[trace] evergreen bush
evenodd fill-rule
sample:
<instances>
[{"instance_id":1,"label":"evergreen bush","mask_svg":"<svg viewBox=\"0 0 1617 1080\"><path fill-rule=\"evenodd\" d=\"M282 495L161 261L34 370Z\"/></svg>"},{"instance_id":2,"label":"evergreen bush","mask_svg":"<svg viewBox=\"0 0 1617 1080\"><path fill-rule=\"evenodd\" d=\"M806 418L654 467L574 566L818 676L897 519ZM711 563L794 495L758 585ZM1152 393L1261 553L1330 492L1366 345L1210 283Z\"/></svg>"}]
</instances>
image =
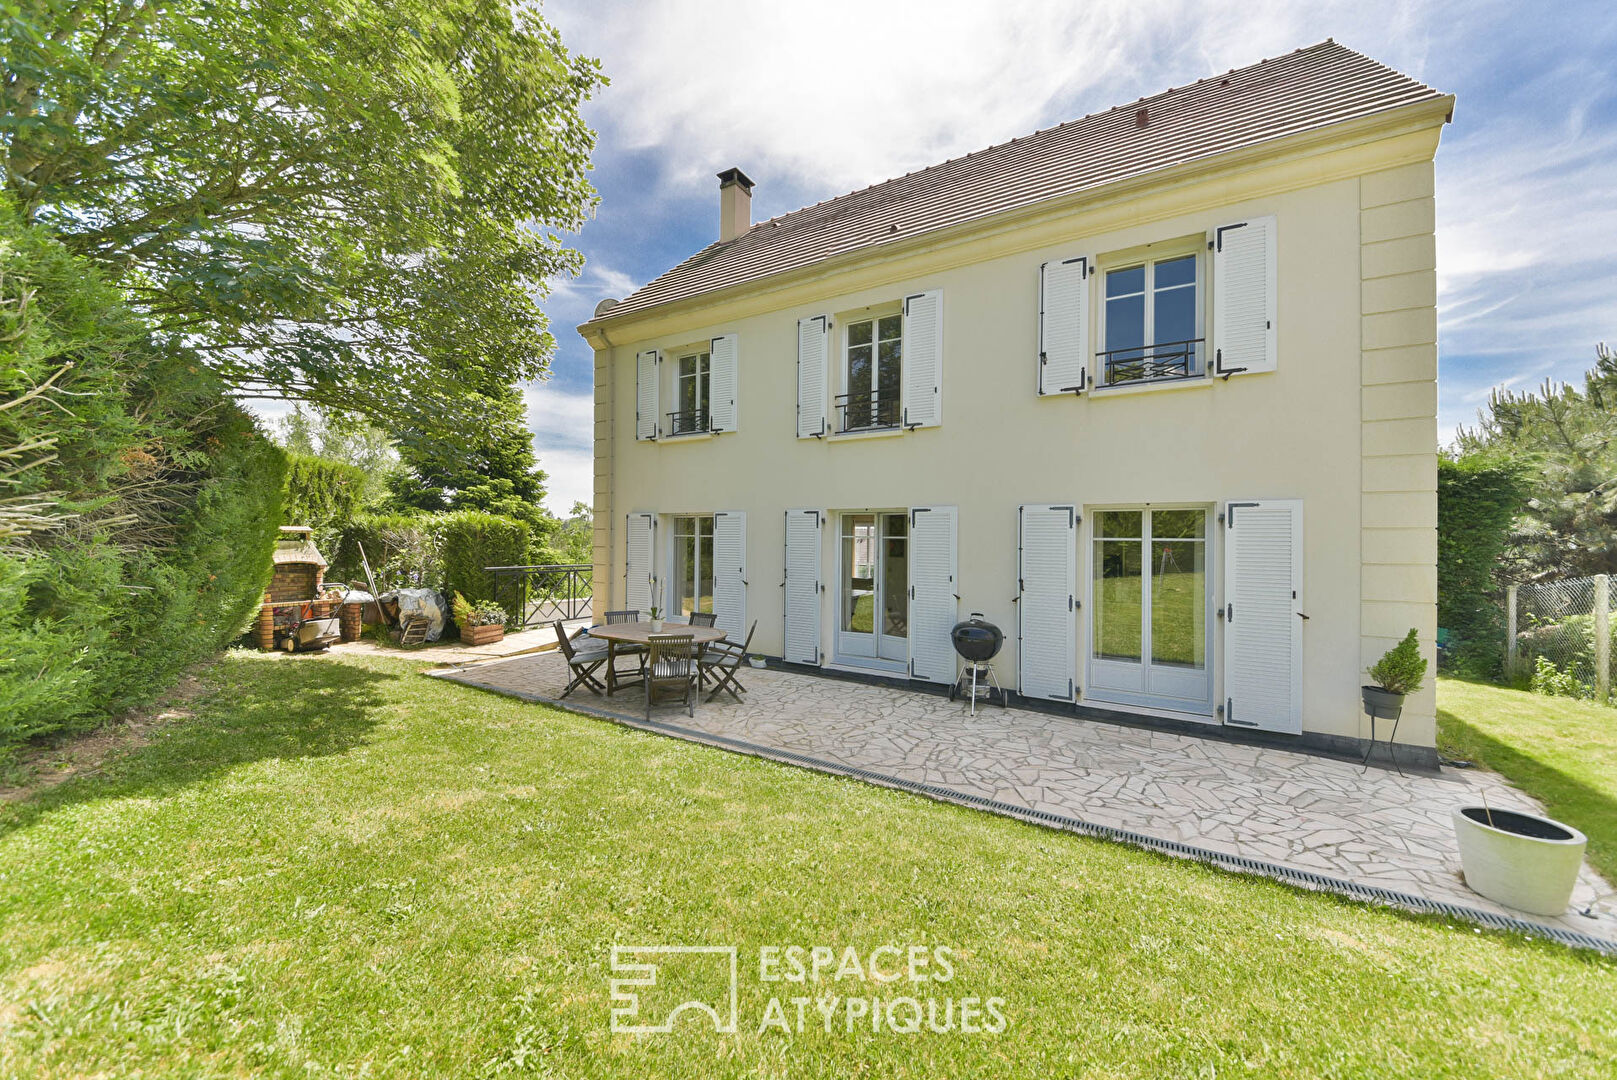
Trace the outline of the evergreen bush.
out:
<instances>
[{"instance_id":1,"label":"evergreen bush","mask_svg":"<svg viewBox=\"0 0 1617 1080\"><path fill-rule=\"evenodd\" d=\"M1427 661L1420 655L1417 631L1411 628L1399 644L1391 649L1367 671L1374 683L1390 693L1408 695L1415 693L1421 688L1427 668Z\"/></svg>"},{"instance_id":2,"label":"evergreen bush","mask_svg":"<svg viewBox=\"0 0 1617 1080\"><path fill-rule=\"evenodd\" d=\"M0 452L24 468L10 475L0 509L0 753L29 738L93 725L112 712L142 703L167 687L184 667L216 651L246 628L266 587L279 512L285 460L227 395L224 386L187 352L155 342L113 291L42 229L27 227L0 205L0 403Z\"/></svg>"},{"instance_id":3,"label":"evergreen bush","mask_svg":"<svg viewBox=\"0 0 1617 1080\"><path fill-rule=\"evenodd\" d=\"M479 511L456 511L440 516L439 533L443 560L445 592L459 593L473 603L493 600L493 578L486 568L493 566L524 565L529 554L530 532L526 522ZM505 597L508 613L514 621L520 618L518 597Z\"/></svg>"}]
</instances>

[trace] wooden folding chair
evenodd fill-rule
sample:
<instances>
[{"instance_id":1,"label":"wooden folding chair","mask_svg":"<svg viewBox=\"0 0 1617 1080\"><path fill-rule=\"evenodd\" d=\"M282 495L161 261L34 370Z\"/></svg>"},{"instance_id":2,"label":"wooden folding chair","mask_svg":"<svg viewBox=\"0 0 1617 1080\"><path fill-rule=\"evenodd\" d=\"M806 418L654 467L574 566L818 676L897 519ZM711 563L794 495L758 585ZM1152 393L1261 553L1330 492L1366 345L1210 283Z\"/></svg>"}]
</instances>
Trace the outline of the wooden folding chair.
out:
<instances>
[{"instance_id":1,"label":"wooden folding chair","mask_svg":"<svg viewBox=\"0 0 1617 1080\"><path fill-rule=\"evenodd\" d=\"M615 655L612 664L614 685L619 688L631 685L643 679L644 672L643 668L647 650L646 646L624 643L619 643L610 651ZM641 611L632 609L605 612L605 621L608 625L640 621ZM620 667L617 660L627 658L635 665L632 669L626 670Z\"/></svg>"},{"instance_id":2,"label":"wooden folding chair","mask_svg":"<svg viewBox=\"0 0 1617 1080\"><path fill-rule=\"evenodd\" d=\"M748 633L745 643L739 646L727 640L708 645L701 655L700 665L702 678L715 680L707 700L710 704L722 692L729 692L737 702L741 701L740 694L745 692L745 688L739 683L739 672L746 661L747 653L757 625L755 620Z\"/></svg>"},{"instance_id":3,"label":"wooden folding chair","mask_svg":"<svg viewBox=\"0 0 1617 1080\"><path fill-rule=\"evenodd\" d=\"M649 639L649 655L645 671L646 719L650 720L653 701L659 691L679 688L689 716L694 717L694 704L699 693L697 683L699 665L697 647L692 636L688 634L651 635Z\"/></svg>"},{"instance_id":4,"label":"wooden folding chair","mask_svg":"<svg viewBox=\"0 0 1617 1080\"><path fill-rule=\"evenodd\" d=\"M577 650L569 637L562 621L556 620L553 625L559 647L567 661L572 679L559 697L563 699L581 685L585 686L598 694L604 694L606 688L595 676L595 672L605 664L608 656L606 647L598 643Z\"/></svg>"}]
</instances>

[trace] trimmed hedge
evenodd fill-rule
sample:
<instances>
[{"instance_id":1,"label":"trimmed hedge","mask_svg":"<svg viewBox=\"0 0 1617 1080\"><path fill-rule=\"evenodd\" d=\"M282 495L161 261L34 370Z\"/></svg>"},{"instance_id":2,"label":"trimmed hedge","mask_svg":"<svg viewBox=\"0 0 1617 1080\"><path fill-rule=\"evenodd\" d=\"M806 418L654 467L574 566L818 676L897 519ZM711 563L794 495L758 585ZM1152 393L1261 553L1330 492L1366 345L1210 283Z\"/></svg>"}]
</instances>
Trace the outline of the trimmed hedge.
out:
<instances>
[{"instance_id":1,"label":"trimmed hedge","mask_svg":"<svg viewBox=\"0 0 1617 1080\"><path fill-rule=\"evenodd\" d=\"M55 456L24 471L8 493L30 496L58 521L54 528L30 524L0 552L0 754L32 737L93 726L109 714L146 701L165 690L186 666L217 651L246 628L268 581L286 461L192 354L156 343L115 293L42 229L26 227L0 205L0 401L22 401L0 413L0 450ZM52 378L56 396L21 400L28 391Z\"/></svg>"},{"instance_id":2,"label":"trimmed hedge","mask_svg":"<svg viewBox=\"0 0 1617 1080\"><path fill-rule=\"evenodd\" d=\"M1445 651L1446 666L1463 674L1488 677L1497 675L1503 668L1505 627L1502 610L1502 588L1494 576L1508 541L1513 520L1523 508L1526 487L1520 467L1489 455L1473 454L1454 459L1440 458L1438 470L1438 625L1451 635Z\"/></svg>"},{"instance_id":3,"label":"trimmed hedge","mask_svg":"<svg viewBox=\"0 0 1617 1080\"><path fill-rule=\"evenodd\" d=\"M360 512L367 480L364 470L352 465L308 454L289 453L282 516L284 525L308 525L315 530L314 539L322 553L326 553L340 541L344 528Z\"/></svg>"},{"instance_id":4,"label":"trimmed hedge","mask_svg":"<svg viewBox=\"0 0 1617 1080\"><path fill-rule=\"evenodd\" d=\"M439 531L434 515L386 513L361 513L346 523L338 540L330 549L321 549L330 564L325 578L332 582L343 581L364 589L367 585L360 551L369 562L377 587L382 592L403 587L442 588L443 575Z\"/></svg>"},{"instance_id":5,"label":"trimmed hedge","mask_svg":"<svg viewBox=\"0 0 1617 1080\"><path fill-rule=\"evenodd\" d=\"M444 569L444 591L451 595L457 592L473 603L493 600L493 580L486 567L524 565L529 553L530 531L526 522L479 511L464 510L441 515L439 522L440 538ZM515 619L521 618L513 598L507 598L509 614Z\"/></svg>"}]
</instances>

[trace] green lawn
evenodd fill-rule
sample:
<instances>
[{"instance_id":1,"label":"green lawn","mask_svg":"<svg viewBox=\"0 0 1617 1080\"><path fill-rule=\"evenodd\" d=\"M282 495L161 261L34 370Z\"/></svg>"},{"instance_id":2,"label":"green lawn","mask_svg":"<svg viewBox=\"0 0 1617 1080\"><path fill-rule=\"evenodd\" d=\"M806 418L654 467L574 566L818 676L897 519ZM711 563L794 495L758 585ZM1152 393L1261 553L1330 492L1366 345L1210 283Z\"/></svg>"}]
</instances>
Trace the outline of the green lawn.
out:
<instances>
[{"instance_id":1,"label":"green lawn","mask_svg":"<svg viewBox=\"0 0 1617 1080\"><path fill-rule=\"evenodd\" d=\"M646 1077L908 1076L1287 1077L1607 1075L1617 1052L1617 962L1544 944L1376 909L861 784L682 743L420 677L406 660L232 655L215 667L194 715L110 767L0 813L0 1076L475 1077L508 1074ZM741 948L740 1033L722 1036L693 1024L672 1037L611 1034L608 954L612 944L729 943ZM900 996L920 992L947 999L1003 997L1003 1034L898 1034L809 1023L801 1035L757 1030L770 995ZM901 988L852 980L805 989L758 982L758 947L942 945L954 950L953 980Z\"/></svg>"},{"instance_id":2,"label":"green lawn","mask_svg":"<svg viewBox=\"0 0 1617 1080\"><path fill-rule=\"evenodd\" d=\"M1589 837L1588 859L1610 881L1617 882L1617 709L1569 698L1552 697L1485 684L1445 678L1438 680L1438 714L1440 751L1451 757L1476 761L1498 772L1541 801L1551 816L1577 827Z\"/></svg>"}]
</instances>

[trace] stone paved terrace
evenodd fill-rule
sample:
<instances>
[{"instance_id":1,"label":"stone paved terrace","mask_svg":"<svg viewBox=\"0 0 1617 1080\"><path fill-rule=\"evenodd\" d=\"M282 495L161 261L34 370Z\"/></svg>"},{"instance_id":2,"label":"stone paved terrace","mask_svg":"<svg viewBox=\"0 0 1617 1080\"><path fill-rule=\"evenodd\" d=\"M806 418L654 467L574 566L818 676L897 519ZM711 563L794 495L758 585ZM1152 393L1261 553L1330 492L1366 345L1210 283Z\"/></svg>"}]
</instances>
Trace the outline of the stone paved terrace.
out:
<instances>
[{"instance_id":1,"label":"stone paved terrace","mask_svg":"<svg viewBox=\"0 0 1617 1080\"><path fill-rule=\"evenodd\" d=\"M946 789L928 794L994 801L1004 813L1046 812L1095 825L1490 913L1617 942L1617 895L1586 863L1568 913L1553 920L1510 910L1471 892L1463 883L1449 817L1453 806L1479 803L1484 792L1489 806L1543 812L1535 802L1495 774L1477 769L1408 774L1295 752L980 704L974 718L959 701L906 689L768 669L744 672L745 702L700 703L691 719L678 704L659 705L652 712L655 729L755 753L804 756L828 763L832 771L864 770L905 783ZM431 674L527 700L554 703L567 682L563 657L550 650ZM606 699L581 688L561 705L633 725L644 722L644 693L635 686ZM1301 885L1333 887L1289 877Z\"/></svg>"}]
</instances>

